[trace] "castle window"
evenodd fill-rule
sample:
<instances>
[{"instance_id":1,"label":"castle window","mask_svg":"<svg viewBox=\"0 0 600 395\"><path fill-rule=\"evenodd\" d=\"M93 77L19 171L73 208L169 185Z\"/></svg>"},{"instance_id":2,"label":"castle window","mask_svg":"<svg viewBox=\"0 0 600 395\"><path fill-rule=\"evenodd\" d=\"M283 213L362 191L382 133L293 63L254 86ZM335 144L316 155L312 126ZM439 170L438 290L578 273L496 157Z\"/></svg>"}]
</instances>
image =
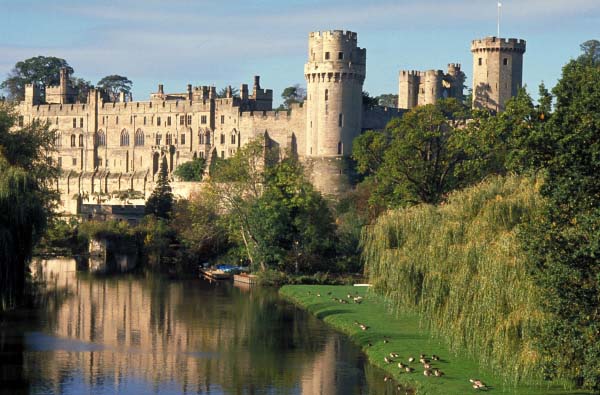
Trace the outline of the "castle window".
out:
<instances>
[{"instance_id":1,"label":"castle window","mask_svg":"<svg viewBox=\"0 0 600 395\"><path fill-rule=\"evenodd\" d=\"M147 121L146 115L145 117L144 115L143 122L144 127L145 126Z\"/></svg>"},{"instance_id":2,"label":"castle window","mask_svg":"<svg viewBox=\"0 0 600 395\"><path fill-rule=\"evenodd\" d=\"M508 65L508 58L504 58L503 60L503 64L506 65Z\"/></svg>"},{"instance_id":3,"label":"castle window","mask_svg":"<svg viewBox=\"0 0 600 395\"><path fill-rule=\"evenodd\" d=\"M341 140L339 143L338 141L337 151L338 155L342 155L343 151L343 146Z\"/></svg>"},{"instance_id":4,"label":"castle window","mask_svg":"<svg viewBox=\"0 0 600 395\"><path fill-rule=\"evenodd\" d=\"M202 115L201 118L201 124L206 124L207 122L207 117L206 115Z\"/></svg>"},{"instance_id":5,"label":"castle window","mask_svg":"<svg viewBox=\"0 0 600 395\"><path fill-rule=\"evenodd\" d=\"M225 144L225 136L226 135L222 134L220 136L220 142L221 144Z\"/></svg>"},{"instance_id":6,"label":"castle window","mask_svg":"<svg viewBox=\"0 0 600 395\"><path fill-rule=\"evenodd\" d=\"M202 150L200 153L200 158L204 158L204 153Z\"/></svg>"},{"instance_id":7,"label":"castle window","mask_svg":"<svg viewBox=\"0 0 600 395\"><path fill-rule=\"evenodd\" d=\"M328 89L325 89L325 101L328 101L328 97L329 97L328 93Z\"/></svg>"},{"instance_id":8,"label":"castle window","mask_svg":"<svg viewBox=\"0 0 600 395\"><path fill-rule=\"evenodd\" d=\"M221 115L221 124L224 124L225 122L225 116L223 115Z\"/></svg>"},{"instance_id":9,"label":"castle window","mask_svg":"<svg viewBox=\"0 0 600 395\"><path fill-rule=\"evenodd\" d=\"M72 147L76 147L76 137L73 133L73 135L71 135L71 141L70 146Z\"/></svg>"},{"instance_id":10,"label":"castle window","mask_svg":"<svg viewBox=\"0 0 600 395\"><path fill-rule=\"evenodd\" d=\"M60 132L56 132L54 137L54 143L56 147L61 147L62 143L61 142L61 136Z\"/></svg>"},{"instance_id":11,"label":"castle window","mask_svg":"<svg viewBox=\"0 0 600 395\"><path fill-rule=\"evenodd\" d=\"M120 117L116 116L115 123L118 124L119 122L119 118Z\"/></svg>"},{"instance_id":12,"label":"castle window","mask_svg":"<svg viewBox=\"0 0 600 395\"><path fill-rule=\"evenodd\" d=\"M171 116L168 116L167 119L167 126L171 126Z\"/></svg>"},{"instance_id":13,"label":"castle window","mask_svg":"<svg viewBox=\"0 0 600 395\"><path fill-rule=\"evenodd\" d=\"M129 135L127 131L128 130L123 129L120 136L120 146L129 146Z\"/></svg>"},{"instance_id":14,"label":"castle window","mask_svg":"<svg viewBox=\"0 0 600 395\"><path fill-rule=\"evenodd\" d=\"M211 145L209 144L211 144L211 140L210 133L208 130L205 134L205 144Z\"/></svg>"},{"instance_id":15,"label":"castle window","mask_svg":"<svg viewBox=\"0 0 600 395\"><path fill-rule=\"evenodd\" d=\"M60 118L56 117L56 125L60 124L59 123L59 119Z\"/></svg>"},{"instance_id":16,"label":"castle window","mask_svg":"<svg viewBox=\"0 0 600 395\"><path fill-rule=\"evenodd\" d=\"M137 146L144 146L144 133L139 129L135 132L134 139L134 145Z\"/></svg>"},{"instance_id":17,"label":"castle window","mask_svg":"<svg viewBox=\"0 0 600 395\"><path fill-rule=\"evenodd\" d=\"M72 165L75 166L77 165L77 158L72 158Z\"/></svg>"},{"instance_id":18,"label":"castle window","mask_svg":"<svg viewBox=\"0 0 600 395\"><path fill-rule=\"evenodd\" d=\"M185 145L185 134L181 134L180 144L183 145Z\"/></svg>"},{"instance_id":19,"label":"castle window","mask_svg":"<svg viewBox=\"0 0 600 395\"><path fill-rule=\"evenodd\" d=\"M329 60L330 58L330 52L325 52L325 60Z\"/></svg>"},{"instance_id":20,"label":"castle window","mask_svg":"<svg viewBox=\"0 0 600 395\"><path fill-rule=\"evenodd\" d=\"M161 145L162 135L159 133L157 133L156 136L156 145L159 146Z\"/></svg>"},{"instance_id":21,"label":"castle window","mask_svg":"<svg viewBox=\"0 0 600 395\"><path fill-rule=\"evenodd\" d=\"M236 136L237 135L233 134L231 136L231 144L235 144L236 142Z\"/></svg>"},{"instance_id":22,"label":"castle window","mask_svg":"<svg viewBox=\"0 0 600 395\"><path fill-rule=\"evenodd\" d=\"M484 59L480 58L478 60L478 64L480 67L483 63L483 60Z\"/></svg>"},{"instance_id":23,"label":"castle window","mask_svg":"<svg viewBox=\"0 0 600 395\"><path fill-rule=\"evenodd\" d=\"M74 117L72 121L73 125L73 128L76 128L77 126L77 119L75 118Z\"/></svg>"},{"instance_id":24,"label":"castle window","mask_svg":"<svg viewBox=\"0 0 600 395\"><path fill-rule=\"evenodd\" d=\"M192 123L192 115L187 115L186 119L187 123L187 125L191 125Z\"/></svg>"},{"instance_id":25,"label":"castle window","mask_svg":"<svg viewBox=\"0 0 600 395\"><path fill-rule=\"evenodd\" d=\"M161 118L159 117L157 117L157 126L161 126Z\"/></svg>"},{"instance_id":26,"label":"castle window","mask_svg":"<svg viewBox=\"0 0 600 395\"><path fill-rule=\"evenodd\" d=\"M341 127L343 126L343 115L344 114L340 113L338 119L338 126Z\"/></svg>"},{"instance_id":27,"label":"castle window","mask_svg":"<svg viewBox=\"0 0 600 395\"><path fill-rule=\"evenodd\" d=\"M199 139L199 143L200 145L204 144L204 136L202 132L203 131L199 131L198 135Z\"/></svg>"},{"instance_id":28,"label":"castle window","mask_svg":"<svg viewBox=\"0 0 600 395\"><path fill-rule=\"evenodd\" d=\"M180 125L182 125L183 127L185 120L185 116L181 115L183 116L178 117L180 118Z\"/></svg>"},{"instance_id":29,"label":"castle window","mask_svg":"<svg viewBox=\"0 0 600 395\"><path fill-rule=\"evenodd\" d=\"M166 136L166 145L172 145L173 141L172 136L170 133L167 133Z\"/></svg>"},{"instance_id":30,"label":"castle window","mask_svg":"<svg viewBox=\"0 0 600 395\"><path fill-rule=\"evenodd\" d=\"M83 147L84 145L84 137L81 133L79 136L79 147Z\"/></svg>"},{"instance_id":31,"label":"castle window","mask_svg":"<svg viewBox=\"0 0 600 395\"><path fill-rule=\"evenodd\" d=\"M84 117L80 118L80 128L83 128L84 121L83 118Z\"/></svg>"},{"instance_id":32,"label":"castle window","mask_svg":"<svg viewBox=\"0 0 600 395\"><path fill-rule=\"evenodd\" d=\"M338 60L343 60L344 58L344 54L343 52L339 52L338 55Z\"/></svg>"},{"instance_id":33,"label":"castle window","mask_svg":"<svg viewBox=\"0 0 600 395\"><path fill-rule=\"evenodd\" d=\"M102 116L102 125L106 124L105 123L105 118L106 117Z\"/></svg>"},{"instance_id":34,"label":"castle window","mask_svg":"<svg viewBox=\"0 0 600 395\"><path fill-rule=\"evenodd\" d=\"M105 146L106 144L106 137L103 131L101 129L96 135L96 140L97 146Z\"/></svg>"}]
</instances>

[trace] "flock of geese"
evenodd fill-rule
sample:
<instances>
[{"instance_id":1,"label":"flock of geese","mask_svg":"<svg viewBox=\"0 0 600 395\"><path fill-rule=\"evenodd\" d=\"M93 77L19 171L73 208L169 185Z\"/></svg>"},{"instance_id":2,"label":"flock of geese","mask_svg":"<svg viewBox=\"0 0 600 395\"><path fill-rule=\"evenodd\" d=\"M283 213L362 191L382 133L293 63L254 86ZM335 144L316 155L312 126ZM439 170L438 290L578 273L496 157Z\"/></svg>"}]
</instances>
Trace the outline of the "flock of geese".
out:
<instances>
[{"instance_id":1,"label":"flock of geese","mask_svg":"<svg viewBox=\"0 0 600 395\"><path fill-rule=\"evenodd\" d=\"M429 377L435 377L439 378L444 376L444 372L438 368L433 366L434 362L440 361L440 356L433 354L429 357L424 354L420 354L418 361L422 366L424 376ZM416 358L412 356L409 356L406 363L396 360L399 358L399 354L391 351L389 355L384 357L384 362L387 364L397 363L400 372L411 373L415 372L415 368L412 366L415 362ZM348 304L352 301L358 304L362 303L363 299L361 296L348 294L346 299L334 297L330 291L326 294L331 297L332 300L342 304ZM484 382L479 379L470 378L470 382L474 390L488 390L489 388ZM362 331L366 331L370 328L365 324L358 321L354 321L354 324L358 326ZM389 343L389 338L384 335L383 343L385 344ZM390 380L389 376L385 376L384 379L386 381ZM321 293L317 293L316 296L321 297ZM371 347L373 343L366 344ZM309 290L307 294L311 294Z\"/></svg>"}]
</instances>

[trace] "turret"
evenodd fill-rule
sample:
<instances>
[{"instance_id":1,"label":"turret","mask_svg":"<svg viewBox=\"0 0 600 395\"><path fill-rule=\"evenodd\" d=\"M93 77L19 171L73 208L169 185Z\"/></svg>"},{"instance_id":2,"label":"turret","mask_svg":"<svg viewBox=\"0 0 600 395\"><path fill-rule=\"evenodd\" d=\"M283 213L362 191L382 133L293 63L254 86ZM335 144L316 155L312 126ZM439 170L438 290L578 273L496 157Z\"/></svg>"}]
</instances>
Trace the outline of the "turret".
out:
<instances>
[{"instance_id":1,"label":"turret","mask_svg":"<svg viewBox=\"0 0 600 395\"><path fill-rule=\"evenodd\" d=\"M489 37L473 41L471 47L473 55L473 108L485 108L495 111L503 111L507 100L516 95L522 85L523 63L523 55L527 49L525 40L513 39L506 39L494 37Z\"/></svg>"},{"instance_id":2,"label":"turret","mask_svg":"<svg viewBox=\"0 0 600 395\"><path fill-rule=\"evenodd\" d=\"M357 34L349 31L334 30L330 31L310 33L308 60L305 66L305 77L307 82L306 121L306 156L310 158L341 158L352 153L352 141L361 133L362 109L362 89L366 71L366 50L357 46ZM327 179L335 171L339 177L341 170L330 166L318 179L313 180L319 189L326 190L330 183Z\"/></svg>"}]
</instances>

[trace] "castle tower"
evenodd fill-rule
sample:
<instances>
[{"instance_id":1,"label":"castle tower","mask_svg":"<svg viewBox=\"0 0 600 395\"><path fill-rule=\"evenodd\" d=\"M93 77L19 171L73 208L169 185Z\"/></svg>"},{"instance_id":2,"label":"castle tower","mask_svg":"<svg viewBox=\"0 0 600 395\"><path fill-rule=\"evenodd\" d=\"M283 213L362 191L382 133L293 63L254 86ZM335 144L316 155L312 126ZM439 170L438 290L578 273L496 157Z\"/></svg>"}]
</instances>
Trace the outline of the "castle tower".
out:
<instances>
[{"instance_id":1,"label":"castle tower","mask_svg":"<svg viewBox=\"0 0 600 395\"><path fill-rule=\"evenodd\" d=\"M494 37L488 37L483 39L473 41L471 47L473 55L473 108L486 108L493 111L503 111L507 100L516 95L518 91L522 86L523 62L523 55L527 49L525 40L513 39L506 39Z\"/></svg>"},{"instance_id":2,"label":"castle tower","mask_svg":"<svg viewBox=\"0 0 600 395\"><path fill-rule=\"evenodd\" d=\"M399 74L399 83L398 108L405 109L411 109L417 106L418 104L419 78L416 71L401 70Z\"/></svg>"},{"instance_id":3,"label":"castle tower","mask_svg":"<svg viewBox=\"0 0 600 395\"><path fill-rule=\"evenodd\" d=\"M464 84L466 79L464 72L461 71L461 64L451 63L448 66L448 71L447 75L449 78L449 85L450 83L449 92L449 96L458 100L462 102L464 98L463 91Z\"/></svg>"},{"instance_id":4,"label":"castle tower","mask_svg":"<svg viewBox=\"0 0 600 395\"><path fill-rule=\"evenodd\" d=\"M313 182L318 189L327 194L335 194L342 191L347 183L347 175L344 170L343 157L349 156L352 151L352 140L361 133L362 109L362 89L366 71L366 50L357 46L357 34L349 31L335 30L334 31L312 32L309 36L309 57L305 67L305 77L307 82L306 119L306 141L305 156L313 161Z\"/></svg>"}]
</instances>

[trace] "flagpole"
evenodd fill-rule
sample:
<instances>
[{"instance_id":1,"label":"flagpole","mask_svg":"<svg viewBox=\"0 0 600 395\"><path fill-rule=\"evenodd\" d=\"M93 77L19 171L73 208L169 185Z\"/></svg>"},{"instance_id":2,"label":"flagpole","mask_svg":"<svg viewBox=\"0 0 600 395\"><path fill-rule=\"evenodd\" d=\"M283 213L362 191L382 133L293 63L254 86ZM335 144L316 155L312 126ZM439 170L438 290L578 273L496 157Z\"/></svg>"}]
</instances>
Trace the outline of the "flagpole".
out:
<instances>
[{"instance_id":1,"label":"flagpole","mask_svg":"<svg viewBox=\"0 0 600 395\"><path fill-rule=\"evenodd\" d=\"M502 2L498 1L497 6L498 9L497 14L497 37L500 38L500 21L501 7L501 3Z\"/></svg>"}]
</instances>

